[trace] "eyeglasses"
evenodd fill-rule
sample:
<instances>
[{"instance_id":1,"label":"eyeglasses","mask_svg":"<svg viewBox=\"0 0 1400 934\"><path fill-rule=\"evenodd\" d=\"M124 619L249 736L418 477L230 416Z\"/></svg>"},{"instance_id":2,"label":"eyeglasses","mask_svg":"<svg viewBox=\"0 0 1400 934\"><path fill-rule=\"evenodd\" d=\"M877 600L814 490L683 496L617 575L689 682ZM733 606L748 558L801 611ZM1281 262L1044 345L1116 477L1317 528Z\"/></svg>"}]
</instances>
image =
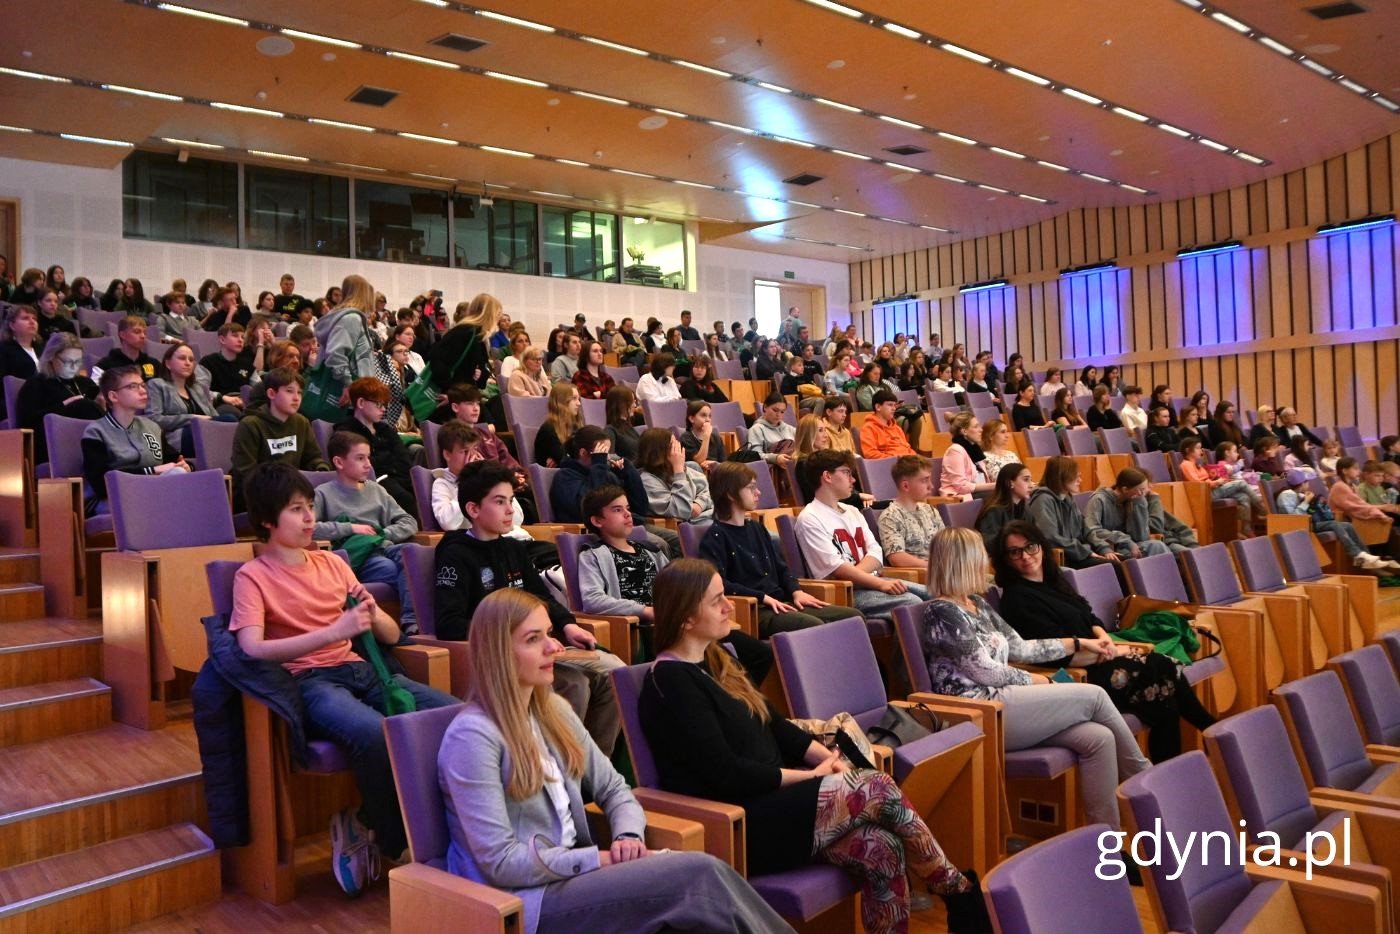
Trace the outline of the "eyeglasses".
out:
<instances>
[{"instance_id":1,"label":"eyeglasses","mask_svg":"<svg viewBox=\"0 0 1400 934\"><path fill-rule=\"evenodd\" d=\"M117 387L118 391L138 390L142 390L146 389L146 385L142 380Z\"/></svg>"},{"instance_id":2,"label":"eyeglasses","mask_svg":"<svg viewBox=\"0 0 1400 934\"><path fill-rule=\"evenodd\" d=\"M1042 549L1039 544L1029 543L1023 547L1006 547L1005 554L1007 558L1013 561L1018 560L1024 556L1034 557L1040 553Z\"/></svg>"}]
</instances>

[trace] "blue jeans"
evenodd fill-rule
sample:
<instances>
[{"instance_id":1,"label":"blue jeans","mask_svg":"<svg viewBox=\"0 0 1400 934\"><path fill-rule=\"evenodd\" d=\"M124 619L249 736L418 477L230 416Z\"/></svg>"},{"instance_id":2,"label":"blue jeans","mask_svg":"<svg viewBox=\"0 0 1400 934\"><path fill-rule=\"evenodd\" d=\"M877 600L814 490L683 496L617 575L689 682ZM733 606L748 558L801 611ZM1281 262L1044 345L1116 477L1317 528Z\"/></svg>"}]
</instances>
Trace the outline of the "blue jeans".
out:
<instances>
[{"instance_id":1,"label":"blue jeans","mask_svg":"<svg viewBox=\"0 0 1400 934\"><path fill-rule=\"evenodd\" d=\"M334 667L308 670L296 676L303 704L308 732L312 737L331 740L347 750L362 799L361 819L375 833L376 841L385 855L395 857L406 848L406 839L383 731L383 687L369 662L357 661ZM413 695L419 710L441 707L460 703L456 698L400 675L394 675L395 682Z\"/></svg>"},{"instance_id":2,"label":"blue jeans","mask_svg":"<svg viewBox=\"0 0 1400 934\"><path fill-rule=\"evenodd\" d=\"M921 584L905 581L906 592L902 594L887 594L881 591L856 587L854 591L854 606L867 618L882 618L890 620L892 611L898 607L918 604L927 601L929 597L926 587Z\"/></svg>"},{"instance_id":3,"label":"blue jeans","mask_svg":"<svg viewBox=\"0 0 1400 934\"><path fill-rule=\"evenodd\" d=\"M412 602L412 597L400 552L401 545L386 542L382 544L364 561L356 572L357 579L364 584L379 583L392 585L397 589L400 605L400 628L406 631L416 624L416 612Z\"/></svg>"}]
</instances>

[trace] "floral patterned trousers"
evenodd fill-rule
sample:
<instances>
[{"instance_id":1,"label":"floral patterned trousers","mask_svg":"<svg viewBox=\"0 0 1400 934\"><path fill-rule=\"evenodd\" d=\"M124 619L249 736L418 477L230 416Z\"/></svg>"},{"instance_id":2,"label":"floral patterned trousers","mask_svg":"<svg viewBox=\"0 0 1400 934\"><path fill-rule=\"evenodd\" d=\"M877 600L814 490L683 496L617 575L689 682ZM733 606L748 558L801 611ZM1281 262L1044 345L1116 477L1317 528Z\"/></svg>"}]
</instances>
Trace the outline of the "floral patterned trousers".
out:
<instances>
[{"instance_id":1,"label":"floral patterned trousers","mask_svg":"<svg viewBox=\"0 0 1400 934\"><path fill-rule=\"evenodd\" d=\"M881 771L854 770L825 776L819 790L813 854L862 878L861 918L868 934L906 931L910 912L907 873L909 869L928 882L936 894L950 895L969 890L970 882L948 861L930 831L893 779Z\"/></svg>"}]
</instances>

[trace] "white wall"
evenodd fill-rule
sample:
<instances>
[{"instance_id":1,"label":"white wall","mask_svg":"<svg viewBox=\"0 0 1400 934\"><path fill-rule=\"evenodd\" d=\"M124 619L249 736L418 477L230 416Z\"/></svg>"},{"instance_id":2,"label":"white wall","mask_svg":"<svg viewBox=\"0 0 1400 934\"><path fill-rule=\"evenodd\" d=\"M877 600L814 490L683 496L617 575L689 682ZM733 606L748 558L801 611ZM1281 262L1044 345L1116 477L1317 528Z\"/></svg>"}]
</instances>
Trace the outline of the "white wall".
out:
<instances>
[{"instance_id":1,"label":"white wall","mask_svg":"<svg viewBox=\"0 0 1400 934\"><path fill-rule=\"evenodd\" d=\"M523 320L541 342L554 322L569 322L582 310L593 327L607 318L633 317L640 331L650 315L669 325L678 322L681 309L692 309L696 326L705 331L715 319L748 321L753 309L753 279L783 280L784 271L793 271L798 282L824 285L830 317L845 319L849 316L849 279L846 265L701 244L698 250L696 291L683 291L487 272L123 239L121 168L107 170L0 158L0 196L21 200L21 252L10 263L12 269L61 264L70 279L86 275L100 292L113 277L141 278L148 296L165 291L174 278L184 278L192 290L206 277L239 282L249 302L263 289L275 290L281 273L292 272L302 294L314 297L353 271L366 276L397 308L428 288L441 288L450 304L484 291L497 295L515 320Z\"/></svg>"}]
</instances>

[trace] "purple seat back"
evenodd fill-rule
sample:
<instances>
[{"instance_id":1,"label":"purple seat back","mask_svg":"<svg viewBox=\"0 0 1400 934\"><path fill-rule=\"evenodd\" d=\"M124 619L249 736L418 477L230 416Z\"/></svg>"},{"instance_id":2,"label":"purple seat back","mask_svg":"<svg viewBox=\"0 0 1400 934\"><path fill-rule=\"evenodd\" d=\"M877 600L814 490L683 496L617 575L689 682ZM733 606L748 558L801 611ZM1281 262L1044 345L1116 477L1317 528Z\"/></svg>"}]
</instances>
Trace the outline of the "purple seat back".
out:
<instances>
[{"instance_id":1,"label":"purple seat back","mask_svg":"<svg viewBox=\"0 0 1400 934\"><path fill-rule=\"evenodd\" d=\"M604 365L604 371L613 377L618 384L625 384L635 389L642 373L637 366L618 366Z\"/></svg>"},{"instance_id":2,"label":"purple seat back","mask_svg":"<svg viewBox=\"0 0 1400 934\"><path fill-rule=\"evenodd\" d=\"M539 425L543 423L548 414L548 396L537 397L531 396L515 396L507 394L503 396L505 412L509 423L515 423Z\"/></svg>"},{"instance_id":3,"label":"purple seat back","mask_svg":"<svg viewBox=\"0 0 1400 934\"><path fill-rule=\"evenodd\" d=\"M430 864L445 869L445 858L450 842L445 806L438 779L437 758L444 734L463 707L452 705L385 718L384 724L387 747L413 862Z\"/></svg>"},{"instance_id":4,"label":"purple seat back","mask_svg":"<svg viewBox=\"0 0 1400 934\"><path fill-rule=\"evenodd\" d=\"M90 421L81 419L75 419L51 413L45 415L43 421L47 447L49 454L50 476L54 478L83 478L83 468L81 448L81 438Z\"/></svg>"},{"instance_id":5,"label":"purple seat back","mask_svg":"<svg viewBox=\"0 0 1400 934\"><path fill-rule=\"evenodd\" d=\"M599 541L596 535L589 533L559 533L555 541L566 586L566 594L569 604L569 609L576 613L584 612L579 577L577 569L580 554L587 548ZM647 532L645 526L634 526L628 537L633 541L645 541Z\"/></svg>"},{"instance_id":6,"label":"purple seat back","mask_svg":"<svg viewBox=\"0 0 1400 934\"><path fill-rule=\"evenodd\" d=\"M1108 454L1133 454L1135 449L1130 434L1126 428L1108 428L1098 430L1103 444L1104 452Z\"/></svg>"},{"instance_id":7,"label":"purple seat back","mask_svg":"<svg viewBox=\"0 0 1400 934\"><path fill-rule=\"evenodd\" d=\"M914 692L928 692L932 690L932 684L923 653L920 635L924 604L914 606L903 606L894 609L891 614L906 670L908 680Z\"/></svg>"},{"instance_id":8,"label":"purple seat back","mask_svg":"<svg viewBox=\"0 0 1400 934\"><path fill-rule=\"evenodd\" d=\"M1360 447L1365 447L1363 438L1357 426L1336 426L1337 437L1345 448Z\"/></svg>"},{"instance_id":9,"label":"purple seat back","mask_svg":"<svg viewBox=\"0 0 1400 934\"><path fill-rule=\"evenodd\" d=\"M805 470L805 462L792 459L783 469L787 479L788 486L799 508L806 506L810 500L805 494L799 481L799 472Z\"/></svg>"},{"instance_id":10,"label":"purple seat back","mask_svg":"<svg viewBox=\"0 0 1400 934\"><path fill-rule=\"evenodd\" d=\"M416 615L420 633L430 637L435 636L435 547L409 542L401 547L400 552L411 597Z\"/></svg>"},{"instance_id":11,"label":"purple seat back","mask_svg":"<svg viewBox=\"0 0 1400 934\"><path fill-rule=\"evenodd\" d=\"M435 480L432 470L415 464L410 471L410 477L417 507L417 516L420 529L425 532L443 531L437 522L432 507L432 488Z\"/></svg>"},{"instance_id":12,"label":"purple seat back","mask_svg":"<svg viewBox=\"0 0 1400 934\"><path fill-rule=\"evenodd\" d=\"M334 481L337 475L334 471L304 471L298 471L302 476L314 489L324 484Z\"/></svg>"},{"instance_id":13,"label":"purple seat back","mask_svg":"<svg viewBox=\"0 0 1400 934\"><path fill-rule=\"evenodd\" d=\"M441 426L434 422L422 422L419 426L421 430L425 459L425 464L429 469L445 466L438 440L438 433Z\"/></svg>"},{"instance_id":14,"label":"purple seat back","mask_svg":"<svg viewBox=\"0 0 1400 934\"><path fill-rule=\"evenodd\" d=\"M790 515L778 515L776 521L784 559L794 576L807 579L810 575L795 532L795 519Z\"/></svg>"},{"instance_id":15,"label":"purple seat back","mask_svg":"<svg viewBox=\"0 0 1400 934\"><path fill-rule=\"evenodd\" d=\"M945 526L952 528L975 529L977 519L986 502L975 499L963 502L938 504L936 508Z\"/></svg>"},{"instance_id":16,"label":"purple seat back","mask_svg":"<svg viewBox=\"0 0 1400 934\"><path fill-rule=\"evenodd\" d=\"M329 441L335 430L334 423L329 421L318 419L314 419L311 423L314 435L321 452L325 454L328 450Z\"/></svg>"},{"instance_id":17,"label":"purple seat back","mask_svg":"<svg viewBox=\"0 0 1400 934\"><path fill-rule=\"evenodd\" d=\"M1119 788L1119 797L1127 802L1138 829L1153 830L1160 819L1163 836L1170 831L1182 840L1187 833L1221 832L1227 840L1236 840L1237 828L1231 820L1204 753L1191 750L1128 779ZM1174 859L1162 859L1143 872L1151 872L1168 931L1216 931L1253 889L1243 867L1228 859L1199 860L1191 857L1178 867ZM1169 879L1180 868L1180 876Z\"/></svg>"},{"instance_id":18,"label":"purple seat back","mask_svg":"<svg viewBox=\"0 0 1400 934\"><path fill-rule=\"evenodd\" d=\"M196 462L201 469L216 469L226 473L231 472L233 442L238 427L236 422L207 419L195 419L190 424Z\"/></svg>"},{"instance_id":19,"label":"purple seat back","mask_svg":"<svg viewBox=\"0 0 1400 934\"><path fill-rule=\"evenodd\" d=\"M206 575L210 593L213 612L218 615L231 616L233 609L233 599L234 581L237 571L243 566L243 562L228 560L219 560L206 563Z\"/></svg>"},{"instance_id":20,"label":"purple seat back","mask_svg":"<svg viewBox=\"0 0 1400 934\"><path fill-rule=\"evenodd\" d=\"M1287 577L1289 581L1314 581L1322 579L1324 575L1309 532L1304 530L1297 530L1271 536L1278 547Z\"/></svg>"},{"instance_id":21,"label":"purple seat back","mask_svg":"<svg viewBox=\"0 0 1400 934\"><path fill-rule=\"evenodd\" d=\"M1053 428L1046 427L1042 428L1028 428L1023 431L1023 437L1026 443L1029 456L1036 457L1050 457L1059 455L1061 451L1056 432Z\"/></svg>"},{"instance_id":22,"label":"purple seat back","mask_svg":"<svg viewBox=\"0 0 1400 934\"><path fill-rule=\"evenodd\" d=\"M638 709L640 696L645 678L650 668L650 663L617 668L610 671L622 716L624 736L638 786L646 788L659 788L659 776L652 753L641 726Z\"/></svg>"},{"instance_id":23,"label":"purple seat back","mask_svg":"<svg viewBox=\"0 0 1400 934\"><path fill-rule=\"evenodd\" d=\"M85 356L84 367L89 369L111 351L115 345L114 337L102 336L94 338L80 338Z\"/></svg>"},{"instance_id":24,"label":"purple seat back","mask_svg":"<svg viewBox=\"0 0 1400 934\"><path fill-rule=\"evenodd\" d=\"M744 372L742 362L737 359L715 361L715 376L720 379L743 380L747 378Z\"/></svg>"},{"instance_id":25,"label":"purple seat back","mask_svg":"<svg viewBox=\"0 0 1400 934\"><path fill-rule=\"evenodd\" d=\"M1376 643L1386 648L1393 666L1400 670L1400 630L1390 630L1378 636Z\"/></svg>"},{"instance_id":26,"label":"purple seat back","mask_svg":"<svg viewBox=\"0 0 1400 934\"><path fill-rule=\"evenodd\" d=\"M551 523L555 521L551 497L553 480L558 471L558 468L550 468L523 461L527 467L530 477L530 485L534 494L539 518L542 523Z\"/></svg>"},{"instance_id":27,"label":"purple seat back","mask_svg":"<svg viewBox=\"0 0 1400 934\"><path fill-rule=\"evenodd\" d=\"M827 719L843 711L850 713L862 727L867 729L878 722L886 707L886 694L865 622L857 616L801 630L775 633L770 640L793 717ZM840 678L831 676L839 670Z\"/></svg>"},{"instance_id":28,"label":"purple seat back","mask_svg":"<svg viewBox=\"0 0 1400 934\"><path fill-rule=\"evenodd\" d=\"M747 426L744 420L741 406L736 402L710 403L712 424L715 431L735 431L745 435Z\"/></svg>"},{"instance_id":29,"label":"purple seat back","mask_svg":"<svg viewBox=\"0 0 1400 934\"><path fill-rule=\"evenodd\" d=\"M938 410L958 407L957 394L953 392L933 390L929 389L927 395L930 409Z\"/></svg>"},{"instance_id":30,"label":"purple seat back","mask_svg":"<svg viewBox=\"0 0 1400 934\"><path fill-rule=\"evenodd\" d=\"M3 380L3 392L6 417L4 427L12 429L18 427L17 399L20 391L25 383L25 379L15 376L6 375Z\"/></svg>"},{"instance_id":31,"label":"purple seat back","mask_svg":"<svg viewBox=\"0 0 1400 934\"><path fill-rule=\"evenodd\" d=\"M1095 455L1099 453L1096 439L1092 430L1086 427L1079 427L1065 430L1060 433L1066 455Z\"/></svg>"},{"instance_id":32,"label":"purple seat back","mask_svg":"<svg viewBox=\"0 0 1400 934\"><path fill-rule=\"evenodd\" d=\"M1191 602L1182 579L1175 555L1168 553L1127 560L1124 564L1134 593L1150 598Z\"/></svg>"},{"instance_id":33,"label":"purple seat back","mask_svg":"<svg viewBox=\"0 0 1400 934\"><path fill-rule=\"evenodd\" d=\"M512 422L511 427L516 446L519 462L524 465L532 465L536 462L534 449L535 441L540 429L539 425L517 422ZM568 439L560 439L562 443Z\"/></svg>"},{"instance_id":34,"label":"purple seat back","mask_svg":"<svg viewBox=\"0 0 1400 934\"><path fill-rule=\"evenodd\" d=\"M1082 514L1086 512L1089 502L1092 498L1095 492L1094 490L1089 490L1074 494L1071 498L1077 510Z\"/></svg>"},{"instance_id":35,"label":"purple seat back","mask_svg":"<svg viewBox=\"0 0 1400 934\"><path fill-rule=\"evenodd\" d=\"M121 552L227 544L235 542L235 532L223 472L218 470L200 470L190 473L176 471L161 475L140 475L109 471L106 480L117 550Z\"/></svg>"},{"instance_id":36,"label":"purple seat back","mask_svg":"<svg viewBox=\"0 0 1400 934\"><path fill-rule=\"evenodd\" d=\"M773 481L772 472L768 464L758 460L749 465L755 476L759 491L757 509L772 509L779 508L781 504Z\"/></svg>"},{"instance_id":37,"label":"purple seat back","mask_svg":"<svg viewBox=\"0 0 1400 934\"><path fill-rule=\"evenodd\" d=\"M1369 449L1364 445L1349 445L1344 448L1344 455L1353 458L1363 465L1369 458Z\"/></svg>"},{"instance_id":38,"label":"purple seat back","mask_svg":"<svg viewBox=\"0 0 1400 934\"><path fill-rule=\"evenodd\" d=\"M890 472L897 457L872 458L859 458L857 462L861 490L874 496L876 501L886 501L896 498L898 491ZM934 479L934 490L938 488L938 475Z\"/></svg>"},{"instance_id":39,"label":"purple seat back","mask_svg":"<svg viewBox=\"0 0 1400 934\"><path fill-rule=\"evenodd\" d=\"M1332 432L1328 428L1321 426L1316 426L1310 429L1316 438L1318 438L1320 442L1326 442L1332 436ZM1252 423L1250 427L1252 428Z\"/></svg>"},{"instance_id":40,"label":"purple seat back","mask_svg":"<svg viewBox=\"0 0 1400 934\"><path fill-rule=\"evenodd\" d=\"M1292 750L1287 732L1278 710L1271 705L1262 705L1212 725L1203 733L1211 758L1222 767L1247 826L1257 835L1264 831L1277 833L1284 848L1294 848L1318 822L1318 815L1311 802L1304 777Z\"/></svg>"},{"instance_id":41,"label":"purple seat back","mask_svg":"<svg viewBox=\"0 0 1400 934\"><path fill-rule=\"evenodd\" d=\"M933 410L935 426L939 432L951 432L951 420L963 412L960 407L954 405L946 408L938 408Z\"/></svg>"},{"instance_id":42,"label":"purple seat back","mask_svg":"<svg viewBox=\"0 0 1400 934\"><path fill-rule=\"evenodd\" d=\"M1173 481L1173 477L1163 453L1159 451L1143 451L1132 455L1134 465L1145 472L1152 483L1164 483Z\"/></svg>"},{"instance_id":43,"label":"purple seat back","mask_svg":"<svg viewBox=\"0 0 1400 934\"><path fill-rule=\"evenodd\" d=\"M1082 569L1062 568L1061 572L1075 592L1088 603L1094 615L1107 631L1116 631L1119 627L1119 604L1123 597L1122 585L1112 564L1103 561Z\"/></svg>"},{"instance_id":44,"label":"purple seat back","mask_svg":"<svg viewBox=\"0 0 1400 934\"><path fill-rule=\"evenodd\" d=\"M1246 589L1251 592L1272 592L1285 588L1287 584L1272 543L1266 535L1253 538L1230 541L1229 547L1241 571Z\"/></svg>"},{"instance_id":45,"label":"purple seat back","mask_svg":"<svg viewBox=\"0 0 1400 934\"><path fill-rule=\"evenodd\" d=\"M1340 655L1330 661L1339 668L1359 718L1367 743L1391 746L1400 745L1400 685L1385 648L1374 644Z\"/></svg>"},{"instance_id":46,"label":"purple seat back","mask_svg":"<svg viewBox=\"0 0 1400 934\"><path fill-rule=\"evenodd\" d=\"M1218 542L1181 553L1184 566L1197 602L1212 605L1232 604L1242 599L1244 595L1225 544Z\"/></svg>"},{"instance_id":47,"label":"purple seat back","mask_svg":"<svg viewBox=\"0 0 1400 934\"><path fill-rule=\"evenodd\" d=\"M678 533L683 556L689 558L699 558L701 542L711 528L712 522L703 523L683 523L679 526Z\"/></svg>"},{"instance_id":48,"label":"purple seat back","mask_svg":"<svg viewBox=\"0 0 1400 934\"><path fill-rule=\"evenodd\" d=\"M1334 671L1323 671L1283 684L1272 692L1284 703L1303 752L1315 786L1353 790L1370 777L1374 769L1366 754L1364 742L1354 720L1340 680Z\"/></svg>"},{"instance_id":49,"label":"purple seat back","mask_svg":"<svg viewBox=\"0 0 1400 934\"><path fill-rule=\"evenodd\" d=\"M581 399L581 413L584 424L599 427L606 427L607 423L606 413L607 399L586 399Z\"/></svg>"},{"instance_id":50,"label":"purple seat back","mask_svg":"<svg viewBox=\"0 0 1400 934\"><path fill-rule=\"evenodd\" d=\"M1098 837L1111 829L1105 824L1095 824L1064 833L1025 849L995 867L982 882L997 929L1004 934L1043 934L1047 932L1113 931L1128 934L1143 931L1126 877L1112 882L1099 879L1095 871L1100 861ZM1086 888L1073 899L1064 899L1065 880L1072 878ZM1054 905L1053 918L1047 916L1048 905Z\"/></svg>"},{"instance_id":51,"label":"purple seat back","mask_svg":"<svg viewBox=\"0 0 1400 934\"><path fill-rule=\"evenodd\" d=\"M647 426L651 428L668 428L678 427L684 430L686 426L686 411L690 400L680 399L663 401L653 400L643 400L642 405L644 412Z\"/></svg>"}]
</instances>

